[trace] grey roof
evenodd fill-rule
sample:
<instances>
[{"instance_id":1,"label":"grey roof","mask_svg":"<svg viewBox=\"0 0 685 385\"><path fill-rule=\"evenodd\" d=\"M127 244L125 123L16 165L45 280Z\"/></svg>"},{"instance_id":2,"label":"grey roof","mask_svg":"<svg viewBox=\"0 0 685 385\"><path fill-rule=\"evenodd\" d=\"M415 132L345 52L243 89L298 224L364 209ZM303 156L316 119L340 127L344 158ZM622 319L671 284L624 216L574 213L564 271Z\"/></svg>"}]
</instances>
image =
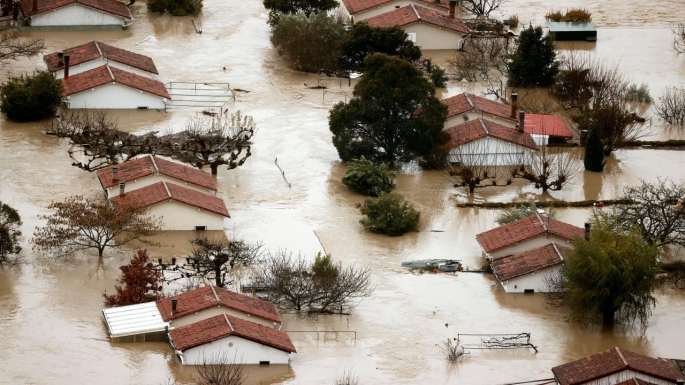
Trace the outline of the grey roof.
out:
<instances>
[{"instance_id":1,"label":"grey roof","mask_svg":"<svg viewBox=\"0 0 685 385\"><path fill-rule=\"evenodd\" d=\"M570 22L547 22L547 26L550 32L567 32L590 31L597 31L592 23Z\"/></svg>"},{"instance_id":2,"label":"grey roof","mask_svg":"<svg viewBox=\"0 0 685 385\"><path fill-rule=\"evenodd\" d=\"M102 311L109 330L110 337L120 337L162 331L170 324L164 321L155 302L150 302L146 303L110 308Z\"/></svg>"}]
</instances>

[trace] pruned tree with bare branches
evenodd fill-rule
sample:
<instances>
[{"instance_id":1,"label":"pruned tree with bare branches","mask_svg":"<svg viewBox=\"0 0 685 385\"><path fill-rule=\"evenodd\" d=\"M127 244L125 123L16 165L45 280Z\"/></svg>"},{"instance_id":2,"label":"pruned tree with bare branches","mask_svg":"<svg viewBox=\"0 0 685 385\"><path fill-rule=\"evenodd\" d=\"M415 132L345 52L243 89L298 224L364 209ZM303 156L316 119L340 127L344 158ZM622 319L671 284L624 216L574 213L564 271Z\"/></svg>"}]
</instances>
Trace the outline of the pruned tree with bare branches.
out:
<instances>
[{"instance_id":1,"label":"pruned tree with bare branches","mask_svg":"<svg viewBox=\"0 0 685 385\"><path fill-rule=\"evenodd\" d=\"M464 10L479 17L489 18L489 15L496 10L499 9L502 4L506 2L506 0L462 0L461 5Z\"/></svg>"},{"instance_id":2,"label":"pruned tree with bare branches","mask_svg":"<svg viewBox=\"0 0 685 385\"><path fill-rule=\"evenodd\" d=\"M667 88L654 106L654 110L656 114L669 124L683 126L685 126L685 88Z\"/></svg>"},{"instance_id":3,"label":"pruned tree with bare branches","mask_svg":"<svg viewBox=\"0 0 685 385\"><path fill-rule=\"evenodd\" d=\"M487 83L485 95L493 95L499 99L506 100L506 82L502 79L507 70L507 55L510 53L511 45L508 38L495 35L496 36L476 36L468 38L464 43L463 48L455 59L449 61L449 67L456 78L471 81L476 81L485 80Z\"/></svg>"},{"instance_id":4,"label":"pruned tree with bare branches","mask_svg":"<svg viewBox=\"0 0 685 385\"><path fill-rule=\"evenodd\" d=\"M245 365L237 360L237 351L232 357L228 351L219 351L218 353L207 356L203 355L202 362L196 366L197 372L197 377L192 376L194 382L199 385L243 385L248 376L245 370Z\"/></svg>"},{"instance_id":5,"label":"pruned tree with bare branches","mask_svg":"<svg viewBox=\"0 0 685 385\"><path fill-rule=\"evenodd\" d=\"M561 190L570 182L573 177L577 175L583 170L583 164L569 153L558 149L554 150L543 147L540 154L533 155L530 161L522 161L518 167L512 172L512 177L524 179L530 182L538 189L542 189L543 192Z\"/></svg>"},{"instance_id":6,"label":"pruned tree with bare branches","mask_svg":"<svg viewBox=\"0 0 685 385\"><path fill-rule=\"evenodd\" d=\"M12 28L0 28L0 63L5 64L12 60L16 60L22 58L28 58L37 55L45 49L45 43L43 38L22 38L21 33L19 30Z\"/></svg>"},{"instance_id":7,"label":"pruned tree with bare branches","mask_svg":"<svg viewBox=\"0 0 685 385\"><path fill-rule=\"evenodd\" d=\"M674 37L673 48L679 53L685 53L685 22L672 26L672 31L675 36Z\"/></svg>"}]
</instances>

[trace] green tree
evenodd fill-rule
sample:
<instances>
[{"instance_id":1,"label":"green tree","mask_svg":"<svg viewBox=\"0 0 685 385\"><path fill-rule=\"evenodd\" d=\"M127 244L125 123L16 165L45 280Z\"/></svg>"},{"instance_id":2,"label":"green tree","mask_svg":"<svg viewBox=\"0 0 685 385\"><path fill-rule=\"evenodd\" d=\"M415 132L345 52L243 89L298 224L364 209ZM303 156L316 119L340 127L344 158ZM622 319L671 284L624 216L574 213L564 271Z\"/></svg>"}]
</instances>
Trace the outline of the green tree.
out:
<instances>
[{"instance_id":1,"label":"green tree","mask_svg":"<svg viewBox=\"0 0 685 385\"><path fill-rule=\"evenodd\" d=\"M376 53L381 53L390 56L394 56L414 63L420 59L422 54L420 48L410 41L406 32L402 29L396 26L390 27L370 27L367 23L361 22L353 25L351 30L347 33L343 45L340 60L341 67L346 70L364 72L365 64L365 58L369 55Z\"/></svg>"},{"instance_id":2,"label":"green tree","mask_svg":"<svg viewBox=\"0 0 685 385\"><path fill-rule=\"evenodd\" d=\"M175 16L179 16L196 15L203 9L203 0L148 0L147 5L148 9L153 12L165 13L167 12Z\"/></svg>"},{"instance_id":3,"label":"green tree","mask_svg":"<svg viewBox=\"0 0 685 385\"><path fill-rule=\"evenodd\" d=\"M342 160L347 161L364 157L374 162L391 162L412 159L429 155L436 146L446 143L449 139L448 135L442 131L448 108L435 97L435 88L416 68L405 60L381 54L374 54L366 58L366 71L364 76L355 87L353 95L348 104L337 103L330 112L329 121L330 130L333 134L333 142Z\"/></svg>"},{"instance_id":4,"label":"green tree","mask_svg":"<svg viewBox=\"0 0 685 385\"><path fill-rule=\"evenodd\" d=\"M384 234L391 236L399 236L410 231L418 231L418 226L420 218L420 213L414 207L404 200L402 195L395 193L388 193L376 198L367 198L363 204L357 204L357 206L365 217L360 222L366 229L372 232Z\"/></svg>"},{"instance_id":5,"label":"green tree","mask_svg":"<svg viewBox=\"0 0 685 385\"><path fill-rule=\"evenodd\" d=\"M17 211L10 206L0 201L0 264L8 260L8 256L19 254L22 250L19 244L19 239L22 234L20 230L22 223L21 219Z\"/></svg>"},{"instance_id":6,"label":"green tree","mask_svg":"<svg viewBox=\"0 0 685 385\"><path fill-rule=\"evenodd\" d=\"M600 136L599 130L593 127L590 132L585 148L584 163L586 170L594 172L602 172L605 164L604 159L604 151Z\"/></svg>"},{"instance_id":7,"label":"green tree","mask_svg":"<svg viewBox=\"0 0 685 385\"><path fill-rule=\"evenodd\" d=\"M387 164L383 164L377 165L363 157L352 162L349 166L347 172L342 181L350 190L364 195L373 196L378 196L384 193L390 192L396 186L393 182L396 176L395 172L389 170Z\"/></svg>"},{"instance_id":8,"label":"green tree","mask_svg":"<svg viewBox=\"0 0 685 385\"><path fill-rule=\"evenodd\" d=\"M326 13L339 5L339 3L335 0L264 0L263 3L265 8L269 10L269 16L268 23L273 27L280 22L281 17L285 15L298 15L303 14L306 18L317 13Z\"/></svg>"},{"instance_id":9,"label":"green tree","mask_svg":"<svg viewBox=\"0 0 685 385\"><path fill-rule=\"evenodd\" d=\"M338 60L342 51L342 42L345 34L344 27L336 22L333 18L323 13L307 16L303 14L282 16L279 23L273 27L271 41L278 50L279 54L284 55L291 66L297 70L309 72L332 71L338 69Z\"/></svg>"},{"instance_id":10,"label":"green tree","mask_svg":"<svg viewBox=\"0 0 685 385\"><path fill-rule=\"evenodd\" d=\"M589 242L579 238L573 241L574 248L566 259L566 267L562 270L560 282L564 293L564 303L570 307L572 319L588 323L601 321L604 326L610 327L617 323L632 323L636 321L643 325L646 324L656 301L652 293L659 284L657 277L657 265L658 249L643 239L639 229L624 230L610 215L596 214L591 222L592 228Z\"/></svg>"},{"instance_id":11,"label":"green tree","mask_svg":"<svg viewBox=\"0 0 685 385\"><path fill-rule=\"evenodd\" d=\"M62 94L63 90L61 80L56 79L48 71L37 71L32 75L22 75L18 77L12 77L0 87L0 111L6 115L9 119L21 122L34 121L40 120L54 115L61 103Z\"/></svg>"},{"instance_id":12,"label":"green tree","mask_svg":"<svg viewBox=\"0 0 685 385\"><path fill-rule=\"evenodd\" d=\"M533 27L532 25L523 30L517 40L516 50L510 57L510 62L508 66L508 80L509 86L514 87L548 86L554 83L554 77L559 73L559 65L554 47L554 40L550 35L543 36L543 32L541 27Z\"/></svg>"}]
</instances>

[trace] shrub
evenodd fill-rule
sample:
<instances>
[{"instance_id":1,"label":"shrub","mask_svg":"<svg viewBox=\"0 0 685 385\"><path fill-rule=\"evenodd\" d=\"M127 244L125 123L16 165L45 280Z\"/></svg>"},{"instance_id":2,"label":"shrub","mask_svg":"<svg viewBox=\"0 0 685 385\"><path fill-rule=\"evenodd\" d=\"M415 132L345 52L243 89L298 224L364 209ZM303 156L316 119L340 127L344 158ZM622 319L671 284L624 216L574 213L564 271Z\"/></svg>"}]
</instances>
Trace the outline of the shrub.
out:
<instances>
[{"instance_id":1,"label":"shrub","mask_svg":"<svg viewBox=\"0 0 685 385\"><path fill-rule=\"evenodd\" d=\"M629 87L626 92L625 99L630 102L645 103L649 104L653 102L653 100L649 92L649 88L647 84L643 83L639 86L633 83Z\"/></svg>"},{"instance_id":2,"label":"shrub","mask_svg":"<svg viewBox=\"0 0 685 385\"><path fill-rule=\"evenodd\" d=\"M377 165L363 157L354 161L349 165L348 170L342 181L351 191L365 195L377 197L384 193L390 192L396 186L393 182L396 176L395 172L389 171L387 164L383 164Z\"/></svg>"},{"instance_id":3,"label":"shrub","mask_svg":"<svg viewBox=\"0 0 685 385\"><path fill-rule=\"evenodd\" d=\"M366 229L372 232L384 234L391 236L399 236L410 231L418 231L418 226L420 217L420 213L414 207L404 200L402 195L395 193L388 193L376 198L367 198L363 205L357 204L365 218L359 221Z\"/></svg>"},{"instance_id":4,"label":"shrub","mask_svg":"<svg viewBox=\"0 0 685 385\"><path fill-rule=\"evenodd\" d=\"M203 7L203 0L150 0L147 2L149 11L163 13L167 12L175 16L186 16L190 14L194 15L199 13Z\"/></svg>"},{"instance_id":5,"label":"shrub","mask_svg":"<svg viewBox=\"0 0 685 385\"><path fill-rule=\"evenodd\" d=\"M534 215L538 213L538 208L534 202L531 202L509 207L498 213L494 221L501 226ZM551 218L557 218L557 210L551 205L546 215Z\"/></svg>"},{"instance_id":6,"label":"shrub","mask_svg":"<svg viewBox=\"0 0 685 385\"><path fill-rule=\"evenodd\" d=\"M547 13L545 17L548 21L557 22L590 22L592 19L591 13L588 10L580 8L572 8L571 10L567 10L565 14L559 11L551 11Z\"/></svg>"},{"instance_id":7,"label":"shrub","mask_svg":"<svg viewBox=\"0 0 685 385\"><path fill-rule=\"evenodd\" d=\"M515 14L510 17L509 24L510 28L514 29L518 27L519 23L519 19L517 15Z\"/></svg>"},{"instance_id":8,"label":"shrub","mask_svg":"<svg viewBox=\"0 0 685 385\"><path fill-rule=\"evenodd\" d=\"M31 75L22 75L18 77L12 77L0 87L0 111L6 115L9 119L20 122L35 121L43 119L54 115L61 103L61 100L63 88L60 80L56 79L48 71L38 71Z\"/></svg>"},{"instance_id":9,"label":"shrub","mask_svg":"<svg viewBox=\"0 0 685 385\"><path fill-rule=\"evenodd\" d=\"M593 127L590 131L587 143L585 148L584 165L586 170L594 172L602 172L605 164L604 159L604 154L602 142L600 136L599 129Z\"/></svg>"},{"instance_id":10,"label":"shrub","mask_svg":"<svg viewBox=\"0 0 685 385\"><path fill-rule=\"evenodd\" d=\"M448 79L445 73L445 70L436 65L436 67L435 65L430 73L430 79L433 84L436 88L442 88L446 87L446 83Z\"/></svg>"}]
</instances>

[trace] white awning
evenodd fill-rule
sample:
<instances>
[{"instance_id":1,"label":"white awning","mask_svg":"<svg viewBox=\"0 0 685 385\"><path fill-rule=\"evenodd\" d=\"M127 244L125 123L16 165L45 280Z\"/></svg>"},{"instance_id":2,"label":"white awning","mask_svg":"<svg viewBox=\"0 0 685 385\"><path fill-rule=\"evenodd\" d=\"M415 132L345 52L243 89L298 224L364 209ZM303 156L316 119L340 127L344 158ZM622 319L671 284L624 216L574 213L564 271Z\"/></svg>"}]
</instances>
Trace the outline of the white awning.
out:
<instances>
[{"instance_id":1,"label":"white awning","mask_svg":"<svg viewBox=\"0 0 685 385\"><path fill-rule=\"evenodd\" d=\"M103 309L103 314L109 330L110 337L120 337L147 333L163 331L169 326L169 323L164 321L155 302L149 302L147 303Z\"/></svg>"}]
</instances>

